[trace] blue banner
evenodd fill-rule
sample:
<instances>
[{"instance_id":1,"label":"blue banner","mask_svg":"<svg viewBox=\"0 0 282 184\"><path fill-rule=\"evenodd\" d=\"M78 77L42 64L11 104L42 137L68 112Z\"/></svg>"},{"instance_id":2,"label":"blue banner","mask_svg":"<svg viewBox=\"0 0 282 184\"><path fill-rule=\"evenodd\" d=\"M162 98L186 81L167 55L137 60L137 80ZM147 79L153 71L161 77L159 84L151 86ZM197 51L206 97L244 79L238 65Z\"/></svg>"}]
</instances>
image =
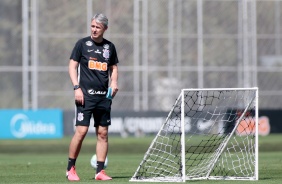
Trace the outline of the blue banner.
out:
<instances>
[{"instance_id":1,"label":"blue banner","mask_svg":"<svg viewBox=\"0 0 282 184\"><path fill-rule=\"evenodd\" d=\"M41 110L0 110L0 139L40 139L59 138L63 138L63 120L62 111L59 109L43 109Z\"/></svg>"}]
</instances>

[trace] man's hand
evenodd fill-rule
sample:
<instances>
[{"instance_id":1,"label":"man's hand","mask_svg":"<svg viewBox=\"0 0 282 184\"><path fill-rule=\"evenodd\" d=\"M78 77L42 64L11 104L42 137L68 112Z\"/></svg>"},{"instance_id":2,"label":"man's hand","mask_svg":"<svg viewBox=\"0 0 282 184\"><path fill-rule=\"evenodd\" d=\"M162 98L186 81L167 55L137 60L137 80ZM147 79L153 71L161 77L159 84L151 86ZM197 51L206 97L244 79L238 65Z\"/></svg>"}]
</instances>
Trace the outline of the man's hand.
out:
<instances>
[{"instance_id":1,"label":"man's hand","mask_svg":"<svg viewBox=\"0 0 282 184\"><path fill-rule=\"evenodd\" d=\"M82 105L80 106L84 105L84 98L83 93L81 89L82 88L79 88L75 90L75 103L78 105Z\"/></svg>"},{"instance_id":2,"label":"man's hand","mask_svg":"<svg viewBox=\"0 0 282 184\"><path fill-rule=\"evenodd\" d=\"M114 97L118 91L118 86L115 84L111 84L112 92L112 97Z\"/></svg>"}]
</instances>

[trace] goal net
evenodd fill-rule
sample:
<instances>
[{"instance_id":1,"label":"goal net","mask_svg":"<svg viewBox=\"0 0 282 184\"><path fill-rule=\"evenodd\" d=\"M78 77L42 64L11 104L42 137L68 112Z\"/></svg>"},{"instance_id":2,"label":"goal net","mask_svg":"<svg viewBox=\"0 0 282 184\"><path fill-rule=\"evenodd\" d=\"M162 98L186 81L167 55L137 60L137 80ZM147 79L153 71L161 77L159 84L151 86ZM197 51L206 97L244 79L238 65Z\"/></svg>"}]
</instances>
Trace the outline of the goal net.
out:
<instances>
[{"instance_id":1,"label":"goal net","mask_svg":"<svg viewBox=\"0 0 282 184\"><path fill-rule=\"evenodd\" d=\"M218 180L222 179L229 180L258 180L258 88L220 88L216 89L183 89L168 115L165 121L145 154L143 159L130 181L169 182L183 182L189 180L213 179Z\"/></svg>"}]
</instances>

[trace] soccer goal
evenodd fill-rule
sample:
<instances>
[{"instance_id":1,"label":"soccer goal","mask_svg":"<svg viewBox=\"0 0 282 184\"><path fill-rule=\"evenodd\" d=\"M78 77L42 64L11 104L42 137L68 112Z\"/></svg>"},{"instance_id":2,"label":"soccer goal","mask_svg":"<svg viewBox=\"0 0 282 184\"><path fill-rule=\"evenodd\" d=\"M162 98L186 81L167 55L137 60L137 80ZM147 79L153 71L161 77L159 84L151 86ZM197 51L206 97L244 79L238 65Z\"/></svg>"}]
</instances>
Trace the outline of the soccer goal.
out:
<instances>
[{"instance_id":1,"label":"soccer goal","mask_svg":"<svg viewBox=\"0 0 282 184\"><path fill-rule=\"evenodd\" d=\"M258 180L258 88L215 88L213 89L183 89L168 115L166 119L144 156L144 157L130 181L167 182L184 182L187 180L200 180L204 179L223 180Z\"/></svg>"}]
</instances>

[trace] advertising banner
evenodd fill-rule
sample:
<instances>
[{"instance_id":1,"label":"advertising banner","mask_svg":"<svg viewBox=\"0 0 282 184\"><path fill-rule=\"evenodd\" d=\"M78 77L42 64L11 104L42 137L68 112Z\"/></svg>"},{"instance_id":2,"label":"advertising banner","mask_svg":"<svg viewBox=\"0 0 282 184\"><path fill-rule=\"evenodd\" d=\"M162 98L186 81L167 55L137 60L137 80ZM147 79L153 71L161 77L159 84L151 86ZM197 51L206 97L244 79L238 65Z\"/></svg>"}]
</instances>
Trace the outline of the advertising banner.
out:
<instances>
[{"instance_id":1,"label":"advertising banner","mask_svg":"<svg viewBox=\"0 0 282 184\"><path fill-rule=\"evenodd\" d=\"M123 137L132 136L141 136L151 134L155 134L160 130L161 125L165 122L168 112L153 111L139 112L128 111L120 112L112 111L112 124L109 129L109 133L112 134L119 135ZM281 110L260 110L259 115L258 124L259 122L258 133L260 135L265 136L271 133L282 133L282 123L280 123L280 115L282 112ZM200 132L208 130L212 132L216 132L217 130L222 128L220 121L217 126L213 126L213 129L211 131L211 127L214 123L211 117L210 120L201 121L201 120L197 122L197 127L188 126L184 129L188 132L191 131L198 131ZM64 135L73 135L75 128L75 115L74 111L64 111ZM236 131L241 132L240 128L244 127L245 131L253 132L255 127L255 122L242 121ZM94 121L92 118L90 122L89 133L91 134L95 134ZM187 122L188 120L187 125L191 124L192 119L186 118ZM246 127L247 122L250 126ZM192 129L198 127L198 130Z\"/></svg>"},{"instance_id":2,"label":"advertising banner","mask_svg":"<svg viewBox=\"0 0 282 184\"><path fill-rule=\"evenodd\" d=\"M22 110L0 110L0 139L40 139L59 138L63 138L63 122L62 111L58 109L53 109L31 110Z\"/></svg>"}]
</instances>

